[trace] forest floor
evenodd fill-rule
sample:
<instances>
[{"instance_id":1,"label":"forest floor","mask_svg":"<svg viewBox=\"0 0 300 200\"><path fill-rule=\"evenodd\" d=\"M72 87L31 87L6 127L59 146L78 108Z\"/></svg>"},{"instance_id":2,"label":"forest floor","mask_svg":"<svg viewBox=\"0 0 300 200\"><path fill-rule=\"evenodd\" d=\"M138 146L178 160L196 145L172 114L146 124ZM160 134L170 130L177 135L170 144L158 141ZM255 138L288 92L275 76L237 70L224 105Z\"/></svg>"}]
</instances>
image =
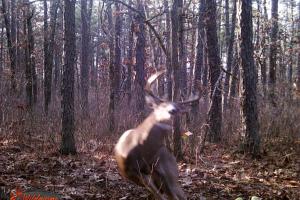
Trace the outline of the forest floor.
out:
<instances>
[{"instance_id":1,"label":"forest floor","mask_svg":"<svg viewBox=\"0 0 300 200\"><path fill-rule=\"evenodd\" d=\"M61 194L64 199L151 199L150 195L146 190L131 183L121 178L117 170L116 163L112 155L112 147L108 148L103 147L94 149L88 152L80 152L75 156L62 156L55 152L54 147L48 146L42 146L37 142L26 143L15 142L0 138L0 188L9 191L18 188L25 190L36 188ZM199 199L203 200L216 199L236 199L241 196L244 200L254 196L266 199L300 199L300 141L294 141L292 145L282 141L284 144L278 149L278 140L274 148L271 143L264 147L262 158L258 160L254 160L242 154L236 153L233 149L229 150L225 145L220 145L208 144L204 153L195 165L195 160L186 158L186 162L179 163L180 175L180 182L188 199Z\"/></svg>"}]
</instances>

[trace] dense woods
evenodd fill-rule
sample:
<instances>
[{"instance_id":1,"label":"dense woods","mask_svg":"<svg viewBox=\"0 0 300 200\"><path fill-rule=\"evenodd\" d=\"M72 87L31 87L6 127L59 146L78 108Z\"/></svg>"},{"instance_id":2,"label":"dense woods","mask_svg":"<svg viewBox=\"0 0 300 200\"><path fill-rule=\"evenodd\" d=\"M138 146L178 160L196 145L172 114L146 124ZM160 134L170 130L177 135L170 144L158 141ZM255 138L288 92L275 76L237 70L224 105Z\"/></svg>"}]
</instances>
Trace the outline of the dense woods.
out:
<instances>
[{"instance_id":1,"label":"dense woods","mask_svg":"<svg viewBox=\"0 0 300 200\"><path fill-rule=\"evenodd\" d=\"M148 199L146 190L132 185L119 177L112 152L117 140L122 133L141 124L155 106L148 106L145 97L147 93L146 83L148 78L157 72L165 70L164 74L157 79L151 89L158 98L168 102L181 102L196 98L184 107L184 114L175 116L171 124L172 130L167 136L166 145L176 158L179 166L179 180L188 199L235 199L239 197L246 199L255 196L265 199L299 199L300 176L300 0L297 0L127 0L1 0L0 39L0 200L12 189L38 188L60 194L71 199L109 199L111 194L113 199ZM71 182L67 176L75 177ZM89 188L83 187L88 182ZM80 193L72 192L72 188Z\"/></svg>"}]
</instances>

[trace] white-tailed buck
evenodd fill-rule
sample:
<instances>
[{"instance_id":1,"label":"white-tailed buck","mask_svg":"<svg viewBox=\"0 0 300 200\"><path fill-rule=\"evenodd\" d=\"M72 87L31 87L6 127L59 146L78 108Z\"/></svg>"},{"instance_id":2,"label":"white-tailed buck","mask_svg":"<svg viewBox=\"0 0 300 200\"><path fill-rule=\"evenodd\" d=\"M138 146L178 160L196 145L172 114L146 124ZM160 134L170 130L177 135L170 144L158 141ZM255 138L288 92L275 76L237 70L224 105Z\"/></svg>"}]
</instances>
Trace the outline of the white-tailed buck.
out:
<instances>
[{"instance_id":1,"label":"white-tailed buck","mask_svg":"<svg viewBox=\"0 0 300 200\"><path fill-rule=\"evenodd\" d=\"M178 170L175 157L169 152L165 145L165 138L172 128L167 122L172 122L172 117L182 111L183 104L191 103L199 98L178 103L165 101L154 95L151 89L151 84L165 71L160 71L151 76L148 80L145 88L146 94L146 101L153 111L142 123L135 128L127 131L123 133L115 147L115 156L119 169L121 175L139 185L147 188L156 198L161 200L166 199L164 194L168 195L168 199L181 200L186 199L183 191L178 183Z\"/></svg>"}]
</instances>

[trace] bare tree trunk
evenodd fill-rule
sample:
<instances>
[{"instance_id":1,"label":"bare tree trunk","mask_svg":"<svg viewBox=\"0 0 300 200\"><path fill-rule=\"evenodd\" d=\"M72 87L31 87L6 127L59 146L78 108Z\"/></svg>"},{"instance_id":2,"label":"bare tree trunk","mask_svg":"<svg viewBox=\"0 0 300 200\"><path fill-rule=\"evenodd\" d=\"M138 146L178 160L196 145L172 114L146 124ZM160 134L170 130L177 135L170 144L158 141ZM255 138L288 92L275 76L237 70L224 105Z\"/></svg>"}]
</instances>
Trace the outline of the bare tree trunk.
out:
<instances>
[{"instance_id":1,"label":"bare tree trunk","mask_svg":"<svg viewBox=\"0 0 300 200\"><path fill-rule=\"evenodd\" d=\"M235 38L235 34L236 16L236 12L237 8L236 4L236 0L233 0L233 6L231 31L230 32L230 37L228 42L227 55L227 63L226 61L227 67L227 71L230 72L232 71L233 51L233 47ZM227 72L225 76L224 89L224 111L227 107L228 99L229 86L230 74L228 73ZM230 77L233 78L235 77Z\"/></svg>"},{"instance_id":2,"label":"bare tree trunk","mask_svg":"<svg viewBox=\"0 0 300 200\"><path fill-rule=\"evenodd\" d=\"M81 69L80 67L81 74L80 78L81 86L81 93L80 91L81 97L82 113L85 118L89 115L89 104L88 100L89 92L89 80L90 60L90 54L91 56L90 47L90 17L87 10L87 1L85 0L81 0L81 18L82 22L81 31L82 35L81 44Z\"/></svg>"},{"instance_id":3,"label":"bare tree trunk","mask_svg":"<svg viewBox=\"0 0 300 200\"><path fill-rule=\"evenodd\" d=\"M62 142L60 152L63 154L76 154L76 149L74 135L75 128L74 119L74 72L76 52L75 50L76 48L75 25L75 0L64 0L64 36L65 40L64 47L65 54L64 63L63 75L62 94Z\"/></svg>"},{"instance_id":4,"label":"bare tree trunk","mask_svg":"<svg viewBox=\"0 0 300 200\"><path fill-rule=\"evenodd\" d=\"M171 59L170 54L171 56L171 50L170 52L168 47L167 49L167 56L166 60L167 72L167 91L168 99L172 99L172 79L171 81L172 70L173 70L171 66ZM166 15L166 46L169 47L171 46L171 31L170 33L171 27L171 23L170 18L171 20L170 14L168 2L168 0L164 0L164 8Z\"/></svg>"},{"instance_id":5,"label":"bare tree trunk","mask_svg":"<svg viewBox=\"0 0 300 200\"><path fill-rule=\"evenodd\" d=\"M28 21L31 20L31 16L29 14L29 5L26 5L23 15L24 15L24 19L23 26L24 26L23 31L25 38L25 61L25 72L26 84L25 88L26 94L26 104L30 109L31 111L33 103L32 92L32 77L30 56L29 49L29 34ZM28 0L24 0L24 4L28 4Z\"/></svg>"},{"instance_id":6,"label":"bare tree trunk","mask_svg":"<svg viewBox=\"0 0 300 200\"><path fill-rule=\"evenodd\" d=\"M109 67L110 87L109 105L108 109L109 121L109 129L111 132L115 130L115 91L114 82L115 84L114 77L114 42L113 37L114 33L113 28L112 11L111 4L108 4L107 9L108 24L109 38L108 37L110 53L109 54Z\"/></svg>"},{"instance_id":7,"label":"bare tree trunk","mask_svg":"<svg viewBox=\"0 0 300 200\"><path fill-rule=\"evenodd\" d=\"M293 74L293 63L294 53L293 49L294 45L293 40L294 42L294 2L295 1L291 0L291 19L292 25L291 25L292 27L290 39L289 50L290 55L288 59L289 59L288 64L288 80L290 87L290 89L293 83L293 78L292 80Z\"/></svg>"},{"instance_id":8,"label":"bare tree trunk","mask_svg":"<svg viewBox=\"0 0 300 200\"><path fill-rule=\"evenodd\" d=\"M272 20L271 39L269 60L270 64L269 74L270 92L270 100L274 103L275 103L274 96L275 98L275 93L276 75L276 71L277 65L276 67L277 55L277 48L278 28L278 0L272 0L272 13L271 11L272 16Z\"/></svg>"},{"instance_id":9,"label":"bare tree trunk","mask_svg":"<svg viewBox=\"0 0 300 200\"><path fill-rule=\"evenodd\" d=\"M253 37L252 24L252 0L241 0L241 20L240 24L241 28L241 58L242 72L241 70L242 84L241 102L242 108L242 121L244 129L245 134L244 147L245 152L252 154L253 156L257 156L259 153L260 138L259 133L259 127L257 107L257 86L256 88L257 80L257 74L254 63L253 52L254 50L252 41Z\"/></svg>"},{"instance_id":10,"label":"bare tree trunk","mask_svg":"<svg viewBox=\"0 0 300 200\"><path fill-rule=\"evenodd\" d=\"M187 60L187 55L186 51L185 40L186 36L184 32L184 19L185 15L183 7L183 0L179 0L178 3L179 8L178 12L179 20L179 27L178 31L179 31L178 35L179 47L178 45L179 50L179 54L180 72L180 77L179 75L180 81L180 92L181 96L186 96L187 94L187 70L186 66Z\"/></svg>"},{"instance_id":11,"label":"bare tree trunk","mask_svg":"<svg viewBox=\"0 0 300 200\"><path fill-rule=\"evenodd\" d=\"M239 69L238 56L239 58L238 53L238 49L236 44L235 49L235 54L233 58L233 65L232 76L230 84L229 99L230 97L229 102L229 104L232 104L232 99L237 96L237 92L239 80L233 77L237 77L238 79L239 73Z\"/></svg>"},{"instance_id":12,"label":"bare tree trunk","mask_svg":"<svg viewBox=\"0 0 300 200\"><path fill-rule=\"evenodd\" d=\"M136 77L135 81L137 104L136 109L137 107L137 116L139 121L143 120L144 115L145 95L144 89L145 83L145 65L146 57L145 53L146 41L146 37L144 21L145 15L144 5L140 2L138 4L138 9L142 16L137 16L136 21L136 22L138 26L138 30L136 33L137 37L136 48Z\"/></svg>"},{"instance_id":13,"label":"bare tree trunk","mask_svg":"<svg viewBox=\"0 0 300 200\"><path fill-rule=\"evenodd\" d=\"M171 100L175 101L179 100L180 96L180 71L181 73L180 67L178 50L179 46L179 25L180 27L179 20L179 13L180 15L179 9L183 9L178 6L182 5L180 1L182 0L174 0L173 2L171 14L172 28L172 56L171 61L173 69L174 77L174 92L172 97L173 99ZM173 142L174 140L174 153L177 158L178 159L182 159L181 139L180 128L180 117L176 116L173 123L174 129Z\"/></svg>"},{"instance_id":14,"label":"bare tree trunk","mask_svg":"<svg viewBox=\"0 0 300 200\"><path fill-rule=\"evenodd\" d=\"M212 104L208 114L209 116L208 122L209 124L209 137L210 141L215 142L219 142L221 139L222 114L222 103L221 86L220 81L218 81L221 74L221 61L219 55L219 50L217 33L216 18L216 0L206 0L206 15L207 17L205 26L206 30L207 38L207 45L208 57L210 76L210 83L211 87L210 92L211 100Z\"/></svg>"},{"instance_id":15,"label":"bare tree trunk","mask_svg":"<svg viewBox=\"0 0 300 200\"><path fill-rule=\"evenodd\" d=\"M121 72L122 67L121 62L121 51L122 25L122 15L120 12L120 7L119 3L115 3L116 20L115 23L115 42L114 46L115 50L115 54L114 71L114 86L116 103L118 103L120 99L120 90Z\"/></svg>"},{"instance_id":16,"label":"bare tree trunk","mask_svg":"<svg viewBox=\"0 0 300 200\"><path fill-rule=\"evenodd\" d=\"M300 88L300 51L298 51L298 57L297 72L297 88ZM298 3L298 33L297 38L298 36L298 41L300 41L300 3ZM298 43L298 49L300 49L300 43Z\"/></svg>"},{"instance_id":17,"label":"bare tree trunk","mask_svg":"<svg viewBox=\"0 0 300 200\"><path fill-rule=\"evenodd\" d=\"M16 59L15 40L15 36L14 38L15 33L14 31L15 27L12 26L14 25L11 25L9 19L8 10L6 6L6 0L2 0L2 11L4 19L4 21L6 29L7 44L9 52L10 63L11 73L11 78L10 76L11 82L11 86L12 92L15 92L16 88L15 72L16 68ZM16 0L12 0L11 2L12 4L12 8L15 1ZM15 20L14 16L12 16L12 24Z\"/></svg>"},{"instance_id":18,"label":"bare tree trunk","mask_svg":"<svg viewBox=\"0 0 300 200\"><path fill-rule=\"evenodd\" d=\"M230 29L229 14L229 0L225 0L225 35L226 49L227 53L228 51L229 45L229 41L231 36ZM236 3L236 0L233 0L233 4L237 4ZM231 24L232 26L234 25L232 24ZM232 5L234 6L236 5ZM233 17L233 14L232 15Z\"/></svg>"},{"instance_id":19,"label":"bare tree trunk","mask_svg":"<svg viewBox=\"0 0 300 200\"><path fill-rule=\"evenodd\" d=\"M129 8L129 18L128 25L130 26L128 34L128 45L127 58L127 80L126 87L128 99L129 106L131 101L132 95L132 88L131 90L132 84L132 76L133 58L133 45L134 41L133 36L134 27L134 23L131 15L133 14ZM133 4L131 0L129 2L130 7Z\"/></svg>"},{"instance_id":20,"label":"bare tree trunk","mask_svg":"<svg viewBox=\"0 0 300 200\"><path fill-rule=\"evenodd\" d=\"M202 72L204 64L204 49L205 35L204 24L205 4L205 0L201 0L199 4L199 12L198 27L197 46L196 58L195 67L194 87L193 92L196 93L198 92L201 86L201 80ZM193 103L193 108L192 110L195 116L199 115L198 114L199 101L195 101L197 102Z\"/></svg>"},{"instance_id":21,"label":"bare tree trunk","mask_svg":"<svg viewBox=\"0 0 300 200\"><path fill-rule=\"evenodd\" d=\"M1 47L0 45L0 89L2 85L2 77L3 71L4 55L3 49L4 41L4 26L1 22L1 28L0 43ZM2 121L1 122L2 117L0 117L0 125ZM1 113L1 108L0 110L0 115Z\"/></svg>"}]
</instances>

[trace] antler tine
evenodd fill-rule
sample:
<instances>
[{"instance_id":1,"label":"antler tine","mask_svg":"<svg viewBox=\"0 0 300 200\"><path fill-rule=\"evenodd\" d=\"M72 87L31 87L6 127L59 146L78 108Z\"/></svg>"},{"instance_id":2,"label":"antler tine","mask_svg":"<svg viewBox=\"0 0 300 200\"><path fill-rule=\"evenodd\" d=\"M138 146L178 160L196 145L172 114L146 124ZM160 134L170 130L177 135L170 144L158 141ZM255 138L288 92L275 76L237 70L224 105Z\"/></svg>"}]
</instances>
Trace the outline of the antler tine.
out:
<instances>
[{"instance_id":1,"label":"antler tine","mask_svg":"<svg viewBox=\"0 0 300 200\"><path fill-rule=\"evenodd\" d=\"M189 98L190 99L183 101L177 103L181 104L187 104L192 103L199 100L200 98L200 96L198 95L194 96L193 96Z\"/></svg>"},{"instance_id":2,"label":"antler tine","mask_svg":"<svg viewBox=\"0 0 300 200\"><path fill-rule=\"evenodd\" d=\"M164 70L161 70L150 76L147 80L145 88L145 91L154 98L160 101L164 101L163 100L156 96L153 92L151 88L152 85L156 79L160 77L160 76L166 72L165 68Z\"/></svg>"}]
</instances>

